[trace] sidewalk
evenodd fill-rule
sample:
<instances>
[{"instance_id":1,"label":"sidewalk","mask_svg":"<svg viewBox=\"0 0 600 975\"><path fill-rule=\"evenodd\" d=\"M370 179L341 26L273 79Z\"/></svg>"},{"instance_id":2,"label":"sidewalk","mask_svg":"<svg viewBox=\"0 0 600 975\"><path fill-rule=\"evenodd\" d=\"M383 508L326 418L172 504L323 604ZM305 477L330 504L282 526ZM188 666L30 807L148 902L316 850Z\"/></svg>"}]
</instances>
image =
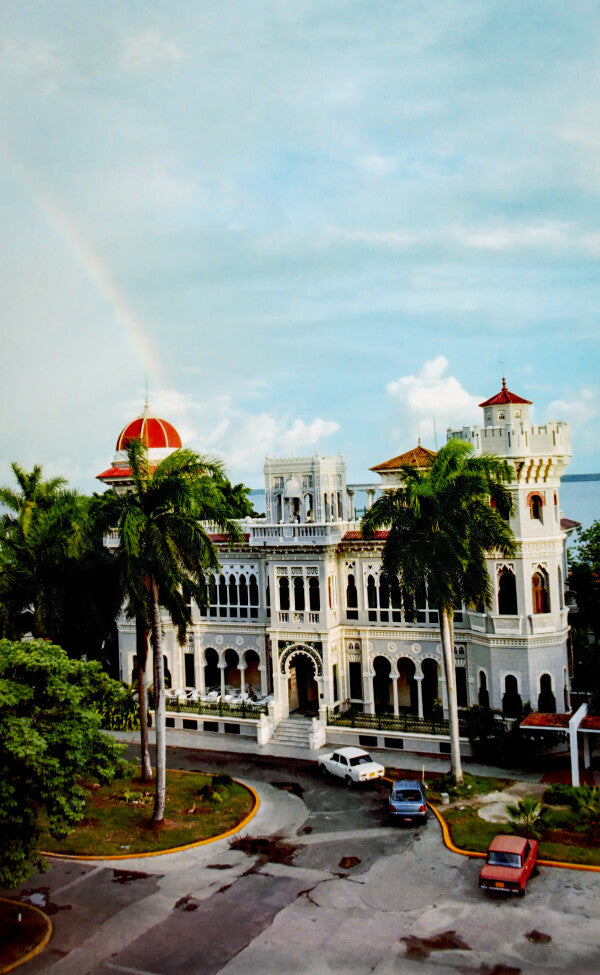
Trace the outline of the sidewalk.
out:
<instances>
[{"instance_id":1,"label":"sidewalk","mask_svg":"<svg viewBox=\"0 0 600 975\"><path fill-rule=\"evenodd\" d=\"M260 746L255 740L227 734L213 734L205 732L173 730L169 729L167 733L167 747L174 747L251 756L287 758L310 763L316 762L319 756L331 752L334 746L326 746L318 751L270 743ZM449 757L430 756L412 752L371 748L374 759L389 768L406 769L420 773L424 771L446 773L450 767ZM503 769L463 760L463 770L475 775L514 779L527 782L541 782L544 772ZM108 732L121 742L129 744L139 742L139 732ZM149 729L149 742L154 745L154 730Z\"/></svg>"}]
</instances>

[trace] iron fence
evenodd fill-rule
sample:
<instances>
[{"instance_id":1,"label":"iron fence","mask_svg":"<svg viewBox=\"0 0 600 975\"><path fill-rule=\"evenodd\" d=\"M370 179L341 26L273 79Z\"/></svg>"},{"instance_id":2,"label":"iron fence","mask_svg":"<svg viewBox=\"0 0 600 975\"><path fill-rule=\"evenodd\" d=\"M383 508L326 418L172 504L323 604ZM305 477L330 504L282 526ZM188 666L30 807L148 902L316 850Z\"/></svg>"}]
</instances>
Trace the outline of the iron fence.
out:
<instances>
[{"instance_id":1,"label":"iron fence","mask_svg":"<svg viewBox=\"0 0 600 975\"><path fill-rule=\"evenodd\" d=\"M167 703L167 711L177 713L199 715L209 715L223 717L245 718L258 720L261 714L268 714L268 706L264 704L245 702L200 701L196 702L176 700Z\"/></svg>"},{"instance_id":2,"label":"iron fence","mask_svg":"<svg viewBox=\"0 0 600 975\"><path fill-rule=\"evenodd\" d=\"M327 724L330 726L382 731L389 732L411 733L449 736L449 721L441 717L432 716L420 718L412 713L403 713L397 716L388 713L372 714L357 711L350 708L342 712L334 712L327 709ZM459 733L464 736L468 736L469 732L468 721L462 716L459 720Z\"/></svg>"}]
</instances>

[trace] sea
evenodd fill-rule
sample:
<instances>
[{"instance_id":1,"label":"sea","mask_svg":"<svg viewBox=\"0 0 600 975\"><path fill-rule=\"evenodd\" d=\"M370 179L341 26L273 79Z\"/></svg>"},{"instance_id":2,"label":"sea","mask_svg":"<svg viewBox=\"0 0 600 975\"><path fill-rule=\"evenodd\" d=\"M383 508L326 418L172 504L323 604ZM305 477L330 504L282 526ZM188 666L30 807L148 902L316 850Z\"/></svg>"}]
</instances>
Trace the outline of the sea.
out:
<instances>
[{"instance_id":1,"label":"sea","mask_svg":"<svg viewBox=\"0 0 600 975\"><path fill-rule=\"evenodd\" d=\"M600 520L600 474L589 475L590 480L563 480L560 489L560 505L563 516L580 523L583 529L589 528L594 521ZM253 489L251 493L252 502L257 513L265 514L265 489ZM358 491L355 500L358 517L363 513L363 507L366 503L366 494L363 500ZM568 545L572 546L577 540L578 532L574 532L569 539Z\"/></svg>"}]
</instances>

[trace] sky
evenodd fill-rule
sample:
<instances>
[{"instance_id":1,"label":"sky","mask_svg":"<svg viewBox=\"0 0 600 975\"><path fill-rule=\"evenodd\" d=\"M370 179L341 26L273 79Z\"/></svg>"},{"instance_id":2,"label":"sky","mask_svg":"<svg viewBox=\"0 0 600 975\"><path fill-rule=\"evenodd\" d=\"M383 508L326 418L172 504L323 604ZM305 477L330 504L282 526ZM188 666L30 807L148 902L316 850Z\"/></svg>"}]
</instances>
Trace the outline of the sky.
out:
<instances>
[{"instance_id":1,"label":"sky","mask_svg":"<svg viewBox=\"0 0 600 975\"><path fill-rule=\"evenodd\" d=\"M186 446L224 459L231 478L260 488L264 458L344 453L350 482L374 480L369 468L421 442L432 448L445 442L447 429L482 421L478 403L499 391L503 375L510 390L534 402L534 423L566 419L572 426L572 473L599 472L600 196L600 5L586 0L418 0L129 0L77 3L72 0L4 0L0 5L0 406L0 483L11 483L11 460L29 469L37 463L86 493L101 488L94 476L111 464L119 431L143 409L147 386L152 410L176 425Z\"/></svg>"}]
</instances>

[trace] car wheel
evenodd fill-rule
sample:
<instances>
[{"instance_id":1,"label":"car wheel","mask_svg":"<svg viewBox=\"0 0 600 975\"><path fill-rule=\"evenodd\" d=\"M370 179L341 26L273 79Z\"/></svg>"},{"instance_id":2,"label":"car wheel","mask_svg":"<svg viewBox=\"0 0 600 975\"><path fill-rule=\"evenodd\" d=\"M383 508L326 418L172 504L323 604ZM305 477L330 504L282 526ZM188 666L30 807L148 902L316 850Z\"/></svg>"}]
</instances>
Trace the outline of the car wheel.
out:
<instances>
[{"instance_id":1,"label":"car wheel","mask_svg":"<svg viewBox=\"0 0 600 975\"><path fill-rule=\"evenodd\" d=\"M320 765L319 764L319 769L320 773L323 777L327 777L327 770L326 766L324 764Z\"/></svg>"},{"instance_id":2,"label":"car wheel","mask_svg":"<svg viewBox=\"0 0 600 975\"><path fill-rule=\"evenodd\" d=\"M526 888L524 887L520 889L519 888L518 895L520 898L524 897L526 893Z\"/></svg>"},{"instance_id":3,"label":"car wheel","mask_svg":"<svg viewBox=\"0 0 600 975\"><path fill-rule=\"evenodd\" d=\"M345 783L348 788L351 788L353 784L353 781L350 775L346 775L345 778Z\"/></svg>"}]
</instances>

